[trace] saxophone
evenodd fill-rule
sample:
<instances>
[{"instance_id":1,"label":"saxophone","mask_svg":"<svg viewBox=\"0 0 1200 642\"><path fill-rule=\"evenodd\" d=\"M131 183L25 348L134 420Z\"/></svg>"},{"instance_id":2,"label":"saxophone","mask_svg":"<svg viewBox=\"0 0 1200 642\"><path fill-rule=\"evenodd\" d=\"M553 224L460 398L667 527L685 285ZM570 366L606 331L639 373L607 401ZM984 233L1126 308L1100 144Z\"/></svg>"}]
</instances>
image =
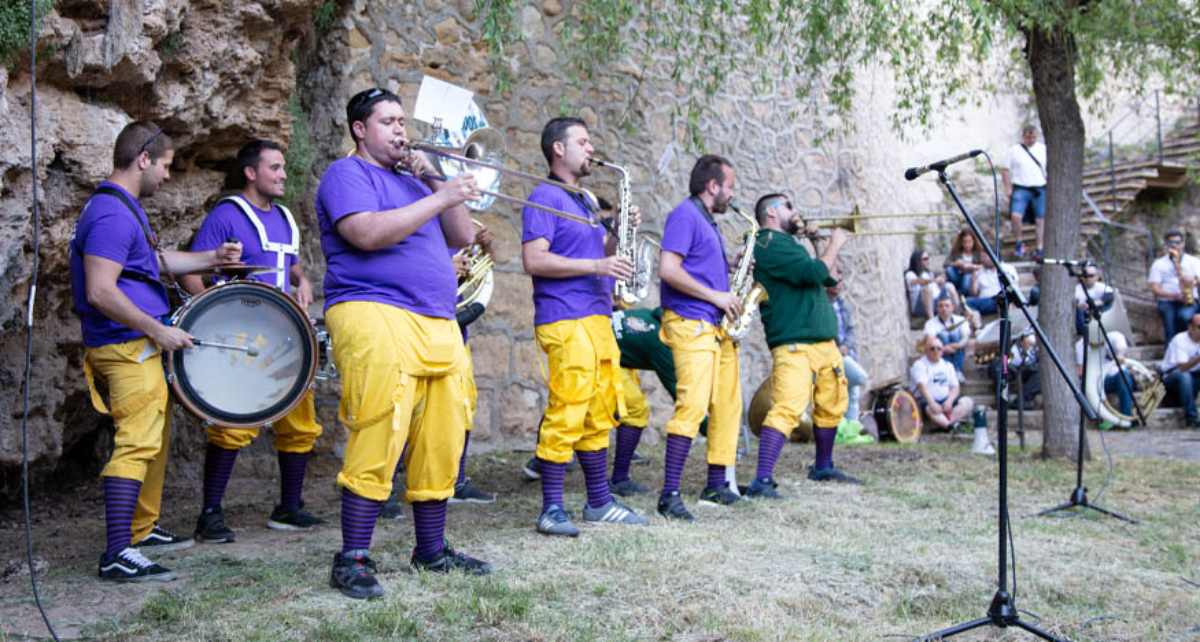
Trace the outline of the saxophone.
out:
<instances>
[{"instance_id":1,"label":"saxophone","mask_svg":"<svg viewBox=\"0 0 1200 642\"><path fill-rule=\"evenodd\" d=\"M753 251L759 227L754 217L747 215L731 203L728 208L750 225L743 238L742 251L738 264L730 280L730 292L736 296L741 303L742 313L735 319L723 318L721 327L732 340L739 341L748 333L752 321L758 310L759 304L765 297L765 290L753 278Z\"/></svg>"},{"instance_id":2,"label":"saxophone","mask_svg":"<svg viewBox=\"0 0 1200 642\"><path fill-rule=\"evenodd\" d=\"M1186 306L1192 306L1195 302L1194 285L1185 288L1183 283L1182 262L1182 251L1169 250L1169 255L1174 265L1179 282L1182 299L1182 303Z\"/></svg>"},{"instance_id":3,"label":"saxophone","mask_svg":"<svg viewBox=\"0 0 1200 642\"><path fill-rule=\"evenodd\" d=\"M622 305L633 306L643 300L648 294L651 278L655 269L653 262L645 259L644 252L639 251L637 228L633 223L630 213L632 202L629 174L625 168L610 162L592 158L591 163L614 170L620 174L619 201L615 233L617 238L616 255L626 260L634 269L634 275L629 279L616 279L614 286L614 296Z\"/></svg>"}]
</instances>

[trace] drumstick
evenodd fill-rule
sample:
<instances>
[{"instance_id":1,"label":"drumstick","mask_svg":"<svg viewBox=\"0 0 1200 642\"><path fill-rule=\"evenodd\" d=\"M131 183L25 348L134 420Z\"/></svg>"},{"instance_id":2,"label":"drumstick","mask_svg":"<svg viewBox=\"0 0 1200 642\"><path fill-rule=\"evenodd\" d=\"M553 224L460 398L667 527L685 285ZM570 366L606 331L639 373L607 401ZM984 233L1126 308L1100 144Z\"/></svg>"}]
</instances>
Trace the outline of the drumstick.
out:
<instances>
[{"instance_id":1,"label":"drumstick","mask_svg":"<svg viewBox=\"0 0 1200 642\"><path fill-rule=\"evenodd\" d=\"M202 347L212 347L216 348L241 351L246 352L248 356L255 357L259 355L259 350L253 347L232 345L193 338L193 344Z\"/></svg>"}]
</instances>

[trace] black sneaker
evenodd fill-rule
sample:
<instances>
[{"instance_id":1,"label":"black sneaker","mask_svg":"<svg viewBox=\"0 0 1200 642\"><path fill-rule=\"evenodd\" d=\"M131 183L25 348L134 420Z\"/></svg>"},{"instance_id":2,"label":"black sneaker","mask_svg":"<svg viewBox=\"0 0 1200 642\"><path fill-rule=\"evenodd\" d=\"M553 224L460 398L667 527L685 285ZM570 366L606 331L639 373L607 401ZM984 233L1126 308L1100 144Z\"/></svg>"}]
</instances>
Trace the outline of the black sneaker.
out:
<instances>
[{"instance_id":1,"label":"black sneaker","mask_svg":"<svg viewBox=\"0 0 1200 642\"><path fill-rule=\"evenodd\" d=\"M706 487L700 495L699 501L702 504L727 506L738 502L741 498L738 494L732 491L727 483L719 487Z\"/></svg>"},{"instance_id":2,"label":"black sneaker","mask_svg":"<svg viewBox=\"0 0 1200 642\"><path fill-rule=\"evenodd\" d=\"M649 459L642 456L636 452L634 452L630 459L631 463L637 465L645 465L650 463Z\"/></svg>"},{"instance_id":3,"label":"black sneaker","mask_svg":"<svg viewBox=\"0 0 1200 642\"><path fill-rule=\"evenodd\" d=\"M536 456L531 458L522 466L522 472L525 480L530 482L540 480L541 476L540 469L540 464Z\"/></svg>"},{"instance_id":4,"label":"black sneaker","mask_svg":"<svg viewBox=\"0 0 1200 642\"><path fill-rule=\"evenodd\" d=\"M471 480L468 476L460 483L456 483L454 490L454 495L448 501L452 504L464 503L487 504L495 503L496 499L494 495L485 492L472 484Z\"/></svg>"},{"instance_id":5,"label":"black sneaker","mask_svg":"<svg viewBox=\"0 0 1200 642\"><path fill-rule=\"evenodd\" d=\"M342 594L354 599L373 599L382 597L384 593L383 589L374 576L377 570L374 562L364 552L347 555L341 553L335 553L330 578L330 586L339 590Z\"/></svg>"},{"instance_id":6,"label":"black sneaker","mask_svg":"<svg viewBox=\"0 0 1200 642\"><path fill-rule=\"evenodd\" d=\"M103 554L100 558L98 569L99 578L105 580L123 582L171 581L176 578L173 572L158 564L150 561L137 549L132 547L128 547L114 555Z\"/></svg>"},{"instance_id":7,"label":"black sneaker","mask_svg":"<svg viewBox=\"0 0 1200 642\"><path fill-rule=\"evenodd\" d=\"M198 518L194 534L195 541L214 543L230 543L235 541L235 533L227 527L224 521L222 507L204 509Z\"/></svg>"},{"instance_id":8,"label":"black sneaker","mask_svg":"<svg viewBox=\"0 0 1200 642\"><path fill-rule=\"evenodd\" d=\"M378 519L397 520L403 520L405 517L405 505L397 498L389 497L381 509Z\"/></svg>"},{"instance_id":9,"label":"black sneaker","mask_svg":"<svg viewBox=\"0 0 1200 642\"><path fill-rule=\"evenodd\" d=\"M303 509L303 503L297 508L293 510L286 509L281 505L276 505L267 522L267 527L276 530L307 530L324 523L326 521L314 516Z\"/></svg>"},{"instance_id":10,"label":"black sneaker","mask_svg":"<svg viewBox=\"0 0 1200 642\"><path fill-rule=\"evenodd\" d=\"M148 535L138 542L131 544L131 546L145 551L160 552L165 552L185 549L192 547L195 541L191 538L179 536L163 528L156 524Z\"/></svg>"},{"instance_id":11,"label":"black sneaker","mask_svg":"<svg viewBox=\"0 0 1200 642\"><path fill-rule=\"evenodd\" d=\"M846 474L832 466L827 468L817 469L810 465L808 469L808 479L817 482L833 482L860 485L862 481Z\"/></svg>"},{"instance_id":12,"label":"black sneaker","mask_svg":"<svg viewBox=\"0 0 1200 642\"><path fill-rule=\"evenodd\" d=\"M612 493L624 497L628 497L633 495L644 494L649 492L647 488L630 479L626 479L619 482L610 482L610 489Z\"/></svg>"},{"instance_id":13,"label":"black sneaker","mask_svg":"<svg viewBox=\"0 0 1200 642\"><path fill-rule=\"evenodd\" d=\"M665 518L693 522L695 517L687 510L678 490L671 492L668 496L659 500L657 508L658 513Z\"/></svg>"},{"instance_id":14,"label":"black sneaker","mask_svg":"<svg viewBox=\"0 0 1200 642\"><path fill-rule=\"evenodd\" d=\"M750 498L756 498L779 499L783 497L777 492L778 483L771 477L755 478L744 492L745 497Z\"/></svg>"},{"instance_id":15,"label":"black sneaker","mask_svg":"<svg viewBox=\"0 0 1200 642\"><path fill-rule=\"evenodd\" d=\"M1200 418L1187 418L1185 421L1185 427L1194 429L1200 428Z\"/></svg>"},{"instance_id":16,"label":"black sneaker","mask_svg":"<svg viewBox=\"0 0 1200 642\"><path fill-rule=\"evenodd\" d=\"M414 552L410 562L414 569L430 572L447 573L454 571L461 571L469 575L481 576L490 574L492 570L491 564L458 552L446 545L438 557L427 561L420 558Z\"/></svg>"}]
</instances>

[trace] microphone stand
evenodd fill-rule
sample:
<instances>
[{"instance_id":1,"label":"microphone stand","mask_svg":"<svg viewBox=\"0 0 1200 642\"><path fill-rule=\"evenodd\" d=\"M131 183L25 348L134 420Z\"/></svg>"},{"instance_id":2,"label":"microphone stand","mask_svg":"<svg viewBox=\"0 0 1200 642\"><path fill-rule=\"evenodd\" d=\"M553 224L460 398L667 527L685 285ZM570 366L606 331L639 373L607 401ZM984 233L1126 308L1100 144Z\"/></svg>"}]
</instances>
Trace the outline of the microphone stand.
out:
<instances>
[{"instance_id":1,"label":"microphone stand","mask_svg":"<svg viewBox=\"0 0 1200 642\"><path fill-rule=\"evenodd\" d=\"M1007 501L1007 416L1008 358L1007 349L1011 335L1011 323L1009 317L1009 303L1015 303L1025 316L1051 361L1070 388L1083 413L1093 420L1097 418L1097 412L1088 402L1073 378L1069 376L1061 360L1048 341L1041 327L1031 314L1023 298L1001 266L999 256L986 239L978 224L965 207L944 170L939 169L939 178L971 229L979 245L988 255L996 268L1002 287L996 298L1000 324L999 345L1006 350L1000 354L1001 372L995 383L994 396L997 413L999 474L998 479L998 555L996 591L984 617L951 626L919 638L923 642L935 642L970 630L989 625L1002 628L1016 626L1042 639L1056 641L1063 640L1021 619L1012 594L1007 589L1009 519Z\"/></svg>"},{"instance_id":2,"label":"microphone stand","mask_svg":"<svg viewBox=\"0 0 1200 642\"><path fill-rule=\"evenodd\" d=\"M1091 323L1095 322L1106 345L1109 354L1117 364L1121 383L1126 389L1133 401L1136 413L1142 426L1148 423L1137 397L1133 395L1134 390L1129 375L1117 360L1117 354L1101 318L1101 312L1083 280L1083 274L1086 268L1078 269L1071 265L1064 265L1070 275L1075 277L1084 293L1088 312L1088 321L1085 330L1083 350L1084 354L1081 381L1088 382L1088 360L1086 355L1089 348ZM1134 524L1138 521L1113 511L1089 503L1087 488L1083 486L1083 467L1086 432L1086 420L1082 413L1079 419L1078 450L1076 462L1076 485L1066 502L1039 512L1034 516L1043 516L1070 509L1076 506L1092 510ZM1105 394L1101 383L1101 395Z\"/></svg>"}]
</instances>

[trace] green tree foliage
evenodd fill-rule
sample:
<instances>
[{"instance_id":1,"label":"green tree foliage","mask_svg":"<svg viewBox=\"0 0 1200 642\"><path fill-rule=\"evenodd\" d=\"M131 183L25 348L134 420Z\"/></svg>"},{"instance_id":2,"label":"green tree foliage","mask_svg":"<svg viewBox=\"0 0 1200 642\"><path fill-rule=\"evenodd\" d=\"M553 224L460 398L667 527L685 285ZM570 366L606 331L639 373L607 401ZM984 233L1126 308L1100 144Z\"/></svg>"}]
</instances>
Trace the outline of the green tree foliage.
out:
<instances>
[{"instance_id":1,"label":"green tree foliage","mask_svg":"<svg viewBox=\"0 0 1200 642\"><path fill-rule=\"evenodd\" d=\"M11 65L21 51L27 51L29 47L30 25L30 2L26 0L0 0L0 65L6 66ZM36 0L39 25L43 17L53 6L53 0Z\"/></svg>"}]
</instances>

